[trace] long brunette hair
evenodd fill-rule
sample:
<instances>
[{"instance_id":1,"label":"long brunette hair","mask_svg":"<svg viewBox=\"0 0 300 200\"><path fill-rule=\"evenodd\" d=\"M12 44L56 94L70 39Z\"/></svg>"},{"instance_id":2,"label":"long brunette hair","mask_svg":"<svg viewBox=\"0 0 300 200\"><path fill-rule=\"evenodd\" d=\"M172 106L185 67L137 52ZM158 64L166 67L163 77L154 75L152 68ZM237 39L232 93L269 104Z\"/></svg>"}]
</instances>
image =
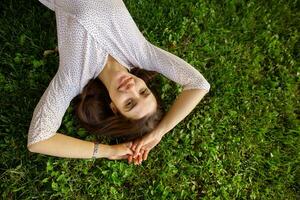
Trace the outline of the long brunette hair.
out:
<instances>
[{"instance_id":1,"label":"long brunette hair","mask_svg":"<svg viewBox=\"0 0 300 200\"><path fill-rule=\"evenodd\" d=\"M109 105L111 101L108 91L105 86L99 78L91 79L84 88L82 92L74 98L72 102L74 106L74 113L80 125L86 129L89 132L98 136L108 136L111 138L119 139L125 141L133 140L150 132L157 126L165 114L160 96L155 88L153 79L157 76L158 72L145 70L137 67L130 69L130 73L144 80L144 81L155 96L157 103L157 110L152 115L144 117L140 119L131 119L127 118L120 113L114 114Z\"/></svg>"}]
</instances>

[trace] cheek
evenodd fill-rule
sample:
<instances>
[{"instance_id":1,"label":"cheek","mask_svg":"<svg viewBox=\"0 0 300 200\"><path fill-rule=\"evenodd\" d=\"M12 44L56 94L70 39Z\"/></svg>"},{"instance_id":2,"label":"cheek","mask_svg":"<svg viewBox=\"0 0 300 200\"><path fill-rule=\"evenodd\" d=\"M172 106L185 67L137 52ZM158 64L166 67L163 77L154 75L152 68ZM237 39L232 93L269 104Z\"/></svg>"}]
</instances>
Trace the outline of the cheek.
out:
<instances>
[{"instance_id":1,"label":"cheek","mask_svg":"<svg viewBox=\"0 0 300 200\"><path fill-rule=\"evenodd\" d=\"M111 99L115 105L119 108L120 108L123 103L121 102L125 102L123 100L123 96L117 93L113 92L114 93L110 94Z\"/></svg>"}]
</instances>

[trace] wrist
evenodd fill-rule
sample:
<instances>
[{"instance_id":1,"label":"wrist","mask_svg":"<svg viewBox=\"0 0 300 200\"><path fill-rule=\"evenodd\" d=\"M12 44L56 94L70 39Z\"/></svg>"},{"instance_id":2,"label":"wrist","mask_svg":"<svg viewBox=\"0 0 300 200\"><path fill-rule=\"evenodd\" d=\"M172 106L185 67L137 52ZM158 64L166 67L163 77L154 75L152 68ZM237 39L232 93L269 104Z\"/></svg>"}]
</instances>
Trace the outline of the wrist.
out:
<instances>
[{"instance_id":1,"label":"wrist","mask_svg":"<svg viewBox=\"0 0 300 200\"><path fill-rule=\"evenodd\" d=\"M165 135L165 132L161 129L155 129L155 131L154 129L152 133L155 138L160 139Z\"/></svg>"},{"instance_id":2,"label":"wrist","mask_svg":"<svg viewBox=\"0 0 300 200\"><path fill-rule=\"evenodd\" d=\"M98 151L98 153L96 155L97 158L108 158L111 154L111 146L109 145L103 144L99 144Z\"/></svg>"},{"instance_id":3,"label":"wrist","mask_svg":"<svg viewBox=\"0 0 300 200\"><path fill-rule=\"evenodd\" d=\"M161 138L167 133L168 128L164 123L160 122L152 132L154 136L154 137Z\"/></svg>"}]
</instances>

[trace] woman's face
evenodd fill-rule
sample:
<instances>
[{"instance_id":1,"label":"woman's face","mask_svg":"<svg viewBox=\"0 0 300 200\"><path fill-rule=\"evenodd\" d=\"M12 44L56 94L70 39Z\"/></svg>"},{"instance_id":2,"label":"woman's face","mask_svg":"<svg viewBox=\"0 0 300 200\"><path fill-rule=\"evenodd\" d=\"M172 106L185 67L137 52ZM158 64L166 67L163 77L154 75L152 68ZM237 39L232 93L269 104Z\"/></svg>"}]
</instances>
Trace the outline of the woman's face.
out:
<instances>
[{"instance_id":1,"label":"woman's face","mask_svg":"<svg viewBox=\"0 0 300 200\"><path fill-rule=\"evenodd\" d=\"M111 86L109 90L109 94L112 101L111 108L115 113L118 112L130 119L139 119L147 115L154 113L157 107L157 102L155 97L146 84L142 79L130 73L123 71L119 71L111 80Z\"/></svg>"}]
</instances>

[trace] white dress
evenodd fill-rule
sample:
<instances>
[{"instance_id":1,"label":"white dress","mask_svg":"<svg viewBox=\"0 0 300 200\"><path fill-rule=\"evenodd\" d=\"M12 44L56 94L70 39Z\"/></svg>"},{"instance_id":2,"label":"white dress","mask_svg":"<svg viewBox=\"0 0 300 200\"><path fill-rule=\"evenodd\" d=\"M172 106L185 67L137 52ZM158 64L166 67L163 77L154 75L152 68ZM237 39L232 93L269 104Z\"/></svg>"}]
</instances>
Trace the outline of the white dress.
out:
<instances>
[{"instance_id":1,"label":"white dress","mask_svg":"<svg viewBox=\"0 0 300 200\"><path fill-rule=\"evenodd\" d=\"M55 12L56 18L59 56L59 66L57 72L51 81L34 110L28 133L28 141L27 146L40 141L45 140L55 135L60 126L65 112L69 106L72 99L81 92L90 79L98 77L106 62L109 54L117 60L118 62L129 70L136 66L137 67L158 72L173 81L183 86L183 90L198 88L199 89L204 89L209 91L210 85L201 73L181 58L150 43L143 35L138 28L122 0L38 0L43 4Z\"/></svg>"}]
</instances>

